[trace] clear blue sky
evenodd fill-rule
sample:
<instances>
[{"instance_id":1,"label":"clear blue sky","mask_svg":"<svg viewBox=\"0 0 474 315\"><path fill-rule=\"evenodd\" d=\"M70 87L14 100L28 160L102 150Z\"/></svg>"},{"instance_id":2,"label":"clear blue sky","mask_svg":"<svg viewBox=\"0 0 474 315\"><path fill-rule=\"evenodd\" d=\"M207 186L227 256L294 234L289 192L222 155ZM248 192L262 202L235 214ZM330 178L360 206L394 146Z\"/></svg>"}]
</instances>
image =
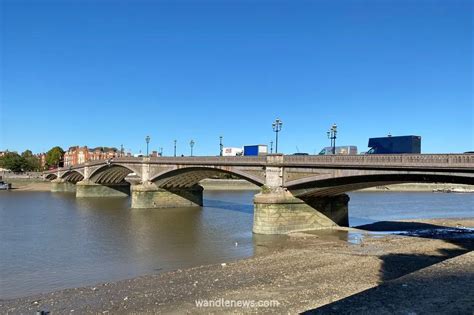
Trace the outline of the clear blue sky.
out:
<instances>
[{"instance_id":1,"label":"clear blue sky","mask_svg":"<svg viewBox=\"0 0 474 315\"><path fill-rule=\"evenodd\" d=\"M165 155L172 153L173 140L178 139L178 153L189 154L189 140L196 140L195 153L201 155L218 155L219 135L224 136L224 145L267 144L275 137L270 125L277 116L284 121L279 148L286 153L303 152L313 153L330 144L325 132L335 122L339 127L338 145L358 145L360 151L366 151L368 137L413 134L422 136L422 151L426 153L474 151L473 72L473 0L420 1L293 1L117 1L112 0L80 1L45 1L1 0L1 48L0 149L44 151L55 145L65 148L76 145L125 147L135 153L145 149L145 135L151 135L150 149L164 148Z\"/></svg>"}]
</instances>

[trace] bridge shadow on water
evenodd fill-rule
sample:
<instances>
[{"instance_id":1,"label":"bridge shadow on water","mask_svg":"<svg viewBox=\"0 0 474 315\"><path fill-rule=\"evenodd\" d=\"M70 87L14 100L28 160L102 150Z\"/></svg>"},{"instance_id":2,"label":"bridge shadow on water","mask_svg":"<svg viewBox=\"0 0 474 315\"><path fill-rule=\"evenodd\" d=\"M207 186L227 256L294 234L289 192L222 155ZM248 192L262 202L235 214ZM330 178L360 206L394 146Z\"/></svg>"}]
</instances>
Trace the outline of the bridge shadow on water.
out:
<instances>
[{"instance_id":1,"label":"bridge shadow on water","mask_svg":"<svg viewBox=\"0 0 474 315\"><path fill-rule=\"evenodd\" d=\"M220 209L233 211L245 213L249 214L253 214L254 208L253 204L244 204L233 202L218 200L211 199L207 199L205 198L203 202L205 204L202 206L209 208L218 208Z\"/></svg>"},{"instance_id":2,"label":"bridge shadow on water","mask_svg":"<svg viewBox=\"0 0 474 315\"><path fill-rule=\"evenodd\" d=\"M466 256L466 260L471 259L470 264L462 263L463 268L457 269L456 265L432 271L428 270L421 273L411 274L422 269L470 252L474 249L474 230L461 227L449 227L431 224L414 222L400 222L383 221L372 224L367 224L356 228L371 232L386 232L406 236L441 240L447 243L447 247L437 249L436 253L430 254L389 253L378 257L383 263L379 272L379 285L339 300L302 313L303 314L394 314L441 313L474 314L474 265L471 257Z\"/></svg>"}]
</instances>

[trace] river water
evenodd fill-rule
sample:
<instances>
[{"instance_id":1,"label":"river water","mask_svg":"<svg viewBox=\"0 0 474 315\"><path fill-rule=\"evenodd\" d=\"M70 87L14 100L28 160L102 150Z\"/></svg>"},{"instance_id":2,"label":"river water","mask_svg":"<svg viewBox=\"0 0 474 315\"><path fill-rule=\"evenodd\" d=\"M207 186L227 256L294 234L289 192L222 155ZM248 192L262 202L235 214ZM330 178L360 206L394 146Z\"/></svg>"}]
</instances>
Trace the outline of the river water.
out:
<instances>
[{"instance_id":1,"label":"river water","mask_svg":"<svg viewBox=\"0 0 474 315\"><path fill-rule=\"evenodd\" d=\"M23 296L66 288L89 285L198 265L223 262L251 256L280 245L285 236L264 236L252 234L253 208L252 199L255 191L205 191L204 207L153 210L129 209L129 198L76 199L74 194L41 192L12 192L0 192L0 299ZM447 194L398 192L359 192L350 194L350 225L354 226L382 220L392 220L420 218L474 217L474 194Z\"/></svg>"}]
</instances>

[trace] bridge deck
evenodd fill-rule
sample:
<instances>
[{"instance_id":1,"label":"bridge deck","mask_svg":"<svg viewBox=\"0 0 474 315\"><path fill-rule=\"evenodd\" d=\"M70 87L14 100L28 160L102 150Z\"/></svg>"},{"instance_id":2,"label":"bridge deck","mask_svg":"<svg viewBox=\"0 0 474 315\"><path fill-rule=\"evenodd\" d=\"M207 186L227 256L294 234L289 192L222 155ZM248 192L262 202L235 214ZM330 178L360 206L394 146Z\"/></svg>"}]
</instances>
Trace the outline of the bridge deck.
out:
<instances>
[{"instance_id":1,"label":"bridge deck","mask_svg":"<svg viewBox=\"0 0 474 315\"><path fill-rule=\"evenodd\" d=\"M128 157L120 158L115 158L110 161L104 160L90 161L85 164L77 165L58 169L61 171L79 169L85 166L93 166L111 163L117 164L121 163L140 164L187 165L218 166L267 166L271 165L287 167L310 167L365 168L369 167L380 168L430 168L437 169L441 168L450 169L457 169L474 170L474 154L395 154L391 155L327 155L323 156L317 155L300 156L288 155L282 155L283 160L276 163L268 160L267 157L279 155L259 156L253 156L219 157L212 156L184 157L174 157L132 158ZM53 170L45 171L44 174L50 174L59 171L55 169Z\"/></svg>"}]
</instances>

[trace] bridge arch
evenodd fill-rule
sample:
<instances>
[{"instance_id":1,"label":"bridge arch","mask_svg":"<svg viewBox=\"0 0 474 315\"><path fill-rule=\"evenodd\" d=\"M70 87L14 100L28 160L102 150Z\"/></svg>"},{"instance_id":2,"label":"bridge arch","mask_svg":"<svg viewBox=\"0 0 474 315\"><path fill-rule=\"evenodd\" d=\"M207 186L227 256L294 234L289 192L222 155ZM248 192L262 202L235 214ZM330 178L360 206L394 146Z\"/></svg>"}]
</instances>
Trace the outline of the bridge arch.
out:
<instances>
[{"instance_id":1,"label":"bridge arch","mask_svg":"<svg viewBox=\"0 0 474 315\"><path fill-rule=\"evenodd\" d=\"M446 183L474 185L474 176L471 174L446 174L413 172L415 173L393 174L371 174L348 176L331 177L327 176L314 177L298 183L286 186L296 197L316 197L333 196L357 190L379 186L406 183Z\"/></svg>"},{"instance_id":2,"label":"bridge arch","mask_svg":"<svg viewBox=\"0 0 474 315\"><path fill-rule=\"evenodd\" d=\"M125 178L130 174L137 172L131 168L124 165L118 164L111 164L109 165L105 165L98 168L92 171L88 179L93 182L99 184L121 184L125 182Z\"/></svg>"},{"instance_id":3,"label":"bridge arch","mask_svg":"<svg viewBox=\"0 0 474 315\"><path fill-rule=\"evenodd\" d=\"M65 173L61 175L61 178L67 181L75 184L76 183L83 180L84 178L83 174L80 173L80 172L73 170L69 170L71 171L66 171Z\"/></svg>"},{"instance_id":4,"label":"bridge arch","mask_svg":"<svg viewBox=\"0 0 474 315\"><path fill-rule=\"evenodd\" d=\"M187 167L163 171L157 174L150 179L150 181L155 183L159 187L165 188L190 187L198 184L201 180L222 174L229 174L249 182L258 186L262 186L264 184L264 180L259 177L241 170L236 169L232 167L196 167Z\"/></svg>"},{"instance_id":5,"label":"bridge arch","mask_svg":"<svg viewBox=\"0 0 474 315\"><path fill-rule=\"evenodd\" d=\"M57 175L52 173L50 174L45 175L45 179L49 180L53 180L57 179Z\"/></svg>"}]
</instances>

